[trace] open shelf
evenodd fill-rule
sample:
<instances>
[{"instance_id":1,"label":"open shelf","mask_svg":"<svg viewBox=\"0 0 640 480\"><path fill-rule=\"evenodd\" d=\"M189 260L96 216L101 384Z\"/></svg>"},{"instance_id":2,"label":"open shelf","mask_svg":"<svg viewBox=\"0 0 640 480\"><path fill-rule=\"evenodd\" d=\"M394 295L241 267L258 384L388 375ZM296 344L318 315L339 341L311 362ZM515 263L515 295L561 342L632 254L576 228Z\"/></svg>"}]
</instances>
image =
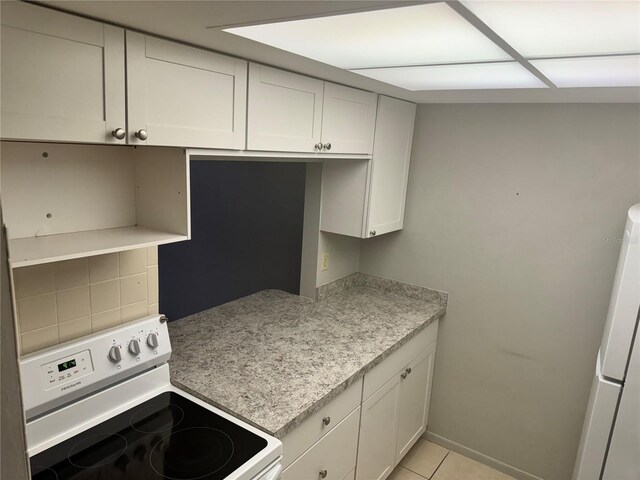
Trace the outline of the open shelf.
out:
<instances>
[{"instance_id":1,"label":"open shelf","mask_svg":"<svg viewBox=\"0 0 640 480\"><path fill-rule=\"evenodd\" d=\"M21 267L115 252L187 240L188 236L173 233L169 233L138 226L123 227L43 236L39 237L17 238L9 241L10 263L12 268Z\"/></svg>"}]
</instances>

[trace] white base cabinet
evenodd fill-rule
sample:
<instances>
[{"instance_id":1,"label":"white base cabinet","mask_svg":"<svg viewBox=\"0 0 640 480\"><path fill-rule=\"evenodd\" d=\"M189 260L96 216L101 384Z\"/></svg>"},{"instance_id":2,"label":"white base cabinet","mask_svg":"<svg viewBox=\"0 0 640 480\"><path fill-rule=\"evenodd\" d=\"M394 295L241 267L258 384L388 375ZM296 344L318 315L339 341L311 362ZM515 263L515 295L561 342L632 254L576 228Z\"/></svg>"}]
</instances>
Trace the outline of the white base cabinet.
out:
<instances>
[{"instance_id":1,"label":"white base cabinet","mask_svg":"<svg viewBox=\"0 0 640 480\"><path fill-rule=\"evenodd\" d=\"M400 394L400 382L398 376L390 380L372 396L363 403L357 468L357 479L365 480L378 480L386 478L395 467L396 449L396 441L398 429Z\"/></svg>"},{"instance_id":2,"label":"white base cabinet","mask_svg":"<svg viewBox=\"0 0 640 480\"><path fill-rule=\"evenodd\" d=\"M363 238L368 238L402 229L403 225L408 177L416 108L415 104L379 95L372 160L325 160L323 167L321 230L328 232Z\"/></svg>"},{"instance_id":3,"label":"white base cabinet","mask_svg":"<svg viewBox=\"0 0 640 480\"><path fill-rule=\"evenodd\" d=\"M351 480L385 480L426 429L433 373L438 325L437 320L419 333L326 405L283 438L283 480L316 480L320 479Z\"/></svg>"},{"instance_id":4,"label":"white base cabinet","mask_svg":"<svg viewBox=\"0 0 640 480\"><path fill-rule=\"evenodd\" d=\"M356 465L356 461L358 430L360 419L360 407L358 407L316 444L285 469L282 475L282 480L342 480L350 476Z\"/></svg>"}]
</instances>

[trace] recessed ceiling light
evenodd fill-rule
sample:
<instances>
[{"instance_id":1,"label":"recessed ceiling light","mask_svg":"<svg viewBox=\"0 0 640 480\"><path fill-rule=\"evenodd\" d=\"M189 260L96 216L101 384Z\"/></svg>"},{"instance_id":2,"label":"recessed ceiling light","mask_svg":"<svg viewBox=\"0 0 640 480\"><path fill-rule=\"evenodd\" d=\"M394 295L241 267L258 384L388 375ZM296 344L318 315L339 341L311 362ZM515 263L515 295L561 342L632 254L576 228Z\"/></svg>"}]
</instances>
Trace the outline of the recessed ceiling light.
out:
<instances>
[{"instance_id":1,"label":"recessed ceiling light","mask_svg":"<svg viewBox=\"0 0 640 480\"><path fill-rule=\"evenodd\" d=\"M445 3L432 3L423 5L365 12L251 26L230 28L225 31L312 59L345 69L483 61L510 60L510 56L481 33Z\"/></svg>"},{"instance_id":2,"label":"recessed ceiling light","mask_svg":"<svg viewBox=\"0 0 640 480\"><path fill-rule=\"evenodd\" d=\"M619 56L568 58L534 60L530 62L555 84L559 87L613 87L640 86L640 55L626 55Z\"/></svg>"},{"instance_id":3,"label":"recessed ceiling light","mask_svg":"<svg viewBox=\"0 0 640 480\"><path fill-rule=\"evenodd\" d=\"M503 62L499 63L490 63L426 66L352 70L355 73L369 77L380 81L413 91L432 90L490 89L539 88L547 88L546 85L517 62Z\"/></svg>"},{"instance_id":4,"label":"recessed ceiling light","mask_svg":"<svg viewBox=\"0 0 640 480\"><path fill-rule=\"evenodd\" d=\"M640 53L640 1L584 1L465 1L463 4L522 55L526 57L549 57L633 53Z\"/></svg>"}]
</instances>

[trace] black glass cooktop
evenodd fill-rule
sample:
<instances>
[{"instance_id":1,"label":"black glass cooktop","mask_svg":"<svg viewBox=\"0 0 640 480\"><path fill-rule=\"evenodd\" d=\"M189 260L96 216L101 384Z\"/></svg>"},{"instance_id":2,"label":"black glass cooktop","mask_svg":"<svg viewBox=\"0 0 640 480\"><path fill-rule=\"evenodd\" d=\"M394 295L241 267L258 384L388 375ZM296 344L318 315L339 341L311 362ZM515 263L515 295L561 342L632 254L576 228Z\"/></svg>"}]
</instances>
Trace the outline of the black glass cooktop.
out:
<instances>
[{"instance_id":1,"label":"black glass cooktop","mask_svg":"<svg viewBox=\"0 0 640 480\"><path fill-rule=\"evenodd\" d=\"M32 478L36 480L54 479L93 480L117 480L121 479L142 480L168 479L175 480L215 480L224 478L267 446L266 440L187 399L172 391L160 395L38 454L31 458Z\"/></svg>"}]
</instances>

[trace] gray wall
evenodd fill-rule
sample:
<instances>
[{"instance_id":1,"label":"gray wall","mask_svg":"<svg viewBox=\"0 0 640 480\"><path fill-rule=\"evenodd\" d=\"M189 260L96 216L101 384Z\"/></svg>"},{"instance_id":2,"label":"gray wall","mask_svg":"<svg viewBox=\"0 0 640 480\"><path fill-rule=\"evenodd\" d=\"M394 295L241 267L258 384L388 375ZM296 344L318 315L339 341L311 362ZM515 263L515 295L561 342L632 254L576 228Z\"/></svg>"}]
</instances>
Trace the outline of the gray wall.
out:
<instances>
[{"instance_id":1,"label":"gray wall","mask_svg":"<svg viewBox=\"0 0 640 480\"><path fill-rule=\"evenodd\" d=\"M640 200L639 105L421 105L418 111L408 191L404 231L361 242L360 271L449 291L449 312L440 327L429 431L530 473L548 479L567 479L571 475L592 375L612 285L620 245L605 240L620 238L627 208Z\"/></svg>"}]
</instances>

